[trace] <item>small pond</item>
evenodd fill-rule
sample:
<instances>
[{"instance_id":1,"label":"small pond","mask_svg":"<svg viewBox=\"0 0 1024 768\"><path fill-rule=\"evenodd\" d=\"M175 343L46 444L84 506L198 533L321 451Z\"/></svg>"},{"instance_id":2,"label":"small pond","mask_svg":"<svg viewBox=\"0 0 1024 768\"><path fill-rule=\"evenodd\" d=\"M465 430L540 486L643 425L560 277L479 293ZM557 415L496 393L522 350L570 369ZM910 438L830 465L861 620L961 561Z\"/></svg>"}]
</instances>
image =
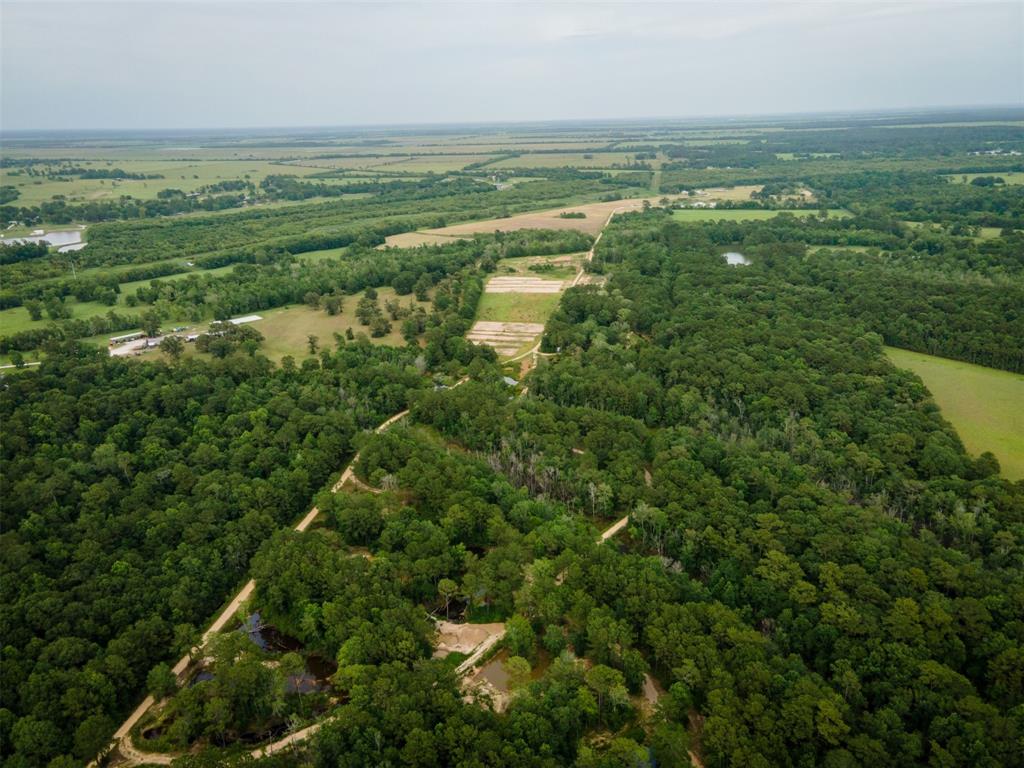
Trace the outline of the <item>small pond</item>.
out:
<instances>
[{"instance_id":1,"label":"small pond","mask_svg":"<svg viewBox=\"0 0 1024 768\"><path fill-rule=\"evenodd\" d=\"M0 238L3 244L48 242L52 246L59 247L63 251L64 247L76 245L80 248L84 246L81 229L73 229L69 230L57 230L33 235Z\"/></svg>"},{"instance_id":2,"label":"small pond","mask_svg":"<svg viewBox=\"0 0 1024 768\"><path fill-rule=\"evenodd\" d=\"M508 674L504 663L508 657L507 651L502 650L483 666L474 677L478 680L485 680L493 686L497 690L504 693L508 693Z\"/></svg>"}]
</instances>

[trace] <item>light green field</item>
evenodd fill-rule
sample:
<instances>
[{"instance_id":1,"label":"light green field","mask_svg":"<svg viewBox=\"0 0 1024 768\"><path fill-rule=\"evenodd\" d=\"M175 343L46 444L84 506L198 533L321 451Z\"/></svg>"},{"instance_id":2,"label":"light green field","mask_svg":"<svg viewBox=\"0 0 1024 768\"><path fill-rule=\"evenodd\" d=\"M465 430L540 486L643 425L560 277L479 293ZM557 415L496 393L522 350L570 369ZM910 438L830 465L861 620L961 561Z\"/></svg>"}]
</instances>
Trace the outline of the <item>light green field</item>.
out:
<instances>
[{"instance_id":1,"label":"light green field","mask_svg":"<svg viewBox=\"0 0 1024 768\"><path fill-rule=\"evenodd\" d=\"M988 450L998 458L1004 476L1012 480L1024 480L1024 375L1017 374L891 347L885 351L893 363L918 374L933 395L945 418L953 424L968 450L976 456Z\"/></svg>"},{"instance_id":2,"label":"light green field","mask_svg":"<svg viewBox=\"0 0 1024 768\"><path fill-rule=\"evenodd\" d=\"M298 260L313 262L325 260L336 259L343 255L347 251L347 247L341 247L337 248L323 250L307 252L297 255Z\"/></svg>"},{"instance_id":3,"label":"light green field","mask_svg":"<svg viewBox=\"0 0 1024 768\"><path fill-rule=\"evenodd\" d=\"M332 317L322 309L314 310L304 304L258 312L264 319L251 325L266 337L261 347L262 354L277 362L288 354L299 360L308 356L308 335L317 335L321 347L334 347L333 333L344 334L350 326L355 334L364 333L372 343L402 346L406 344L401 334L401 322L392 321L392 330L388 335L377 338L370 337L368 328L359 324L354 313L361 295L345 295L342 313ZM383 309L385 301L396 297L392 288L377 288L378 302ZM412 295L398 297L403 306L407 306L410 301L429 310L430 302L417 302Z\"/></svg>"},{"instance_id":4,"label":"light green field","mask_svg":"<svg viewBox=\"0 0 1024 768\"><path fill-rule=\"evenodd\" d=\"M984 173L956 174L950 174L946 176L954 183L969 183L975 178L989 176L999 177L1003 179L1007 185L1019 185L1024 184L1024 172L1014 171L991 171Z\"/></svg>"},{"instance_id":5,"label":"light green field","mask_svg":"<svg viewBox=\"0 0 1024 768\"><path fill-rule=\"evenodd\" d=\"M304 176L317 172L316 168L278 164L262 161L247 160L198 162L119 158L106 161L70 161L72 165L93 169L106 169L119 168L130 173L162 174L165 178L141 180L87 179L60 176L61 180L28 175L17 168L0 168L0 184L14 186L20 193L14 205L35 205L49 200L55 195L64 195L68 202L76 203L100 200L116 199L122 195L129 195L138 199L154 199L160 190L172 188L188 193L206 185L228 180L244 179L247 174L252 182L257 184L268 175L281 174ZM43 170L47 166L37 165L36 170Z\"/></svg>"},{"instance_id":6,"label":"light green field","mask_svg":"<svg viewBox=\"0 0 1024 768\"><path fill-rule=\"evenodd\" d=\"M1001 228L995 227L980 227L977 239L984 240L1000 237L1002 232Z\"/></svg>"},{"instance_id":7,"label":"light green field","mask_svg":"<svg viewBox=\"0 0 1024 768\"><path fill-rule=\"evenodd\" d=\"M27 330L45 328L51 322L44 310L42 321L32 321L28 311L23 307L14 307L0 311L0 335L8 335ZM99 315L103 315L112 310L123 313L124 306L109 306L96 302L76 302L69 300L65 303L71 310L73 319L86 319Z\"/></svg>"},{"instance_id":8,"label":"light green field","mask_svg":"<svg viewBox=\"0 0 1024 768\"><path fill-rule=\"evenodd\" d=\"M545 323L559 303L561 294L492 293L484 293L479 304L476 320L483 321Z\"/></svg>"},{"instance_id":9,"label":"light green field","mask_svg":"<svg viewBox=\"0 0 1024 768\"><path fill-rule=\"evenodd\" d=\"M721 220L738 221L764 220L773 218L782 213L787 213L797 216L808 217L817 216L819 211L807 209L784 210L742 209L679 209L672 212L673 218L682 221L716 221ZM827 211L829 218L845 218L850 216L849 212L839 209L831 209Z\"/></svg>"}]
</instances>

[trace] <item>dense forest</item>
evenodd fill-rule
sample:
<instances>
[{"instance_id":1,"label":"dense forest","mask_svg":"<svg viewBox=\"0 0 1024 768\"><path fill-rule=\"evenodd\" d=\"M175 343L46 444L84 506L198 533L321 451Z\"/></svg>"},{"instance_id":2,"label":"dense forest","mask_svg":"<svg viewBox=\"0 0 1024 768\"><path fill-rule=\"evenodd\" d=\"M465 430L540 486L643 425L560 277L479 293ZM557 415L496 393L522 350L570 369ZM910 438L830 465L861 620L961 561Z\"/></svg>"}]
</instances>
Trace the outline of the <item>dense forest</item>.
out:
<instances>
[{"instance_id":1,"label":"dense forest","mask_svg":"<svg viewBox=\"0 0 1024 768\"><path fill-rule=\"evenodd\" d=\"M459 172L349 179L343 170L219 182L195 197L173 190L137 216L124 198L88 228L88 247L69 256L40 245L0 246L1 309L26 315L20 329L0 332L0 352L20 361L0 374L0 636L0 763L6 768L71 768L104 753L114 731L147 692L161 702L131 732L138 749L175 754L174 766L336 766L658 768L1024 766L1024 482L1009 483L992 453L969 454L919 378L889 362L884 345L1024 373L1024 185L1014 183L1024 139L1017 125L893 127L869 121L773 131L725 128L714 141L679 139L666 130L604 132L589 155L630 153L613 173L559 164L572 150L495 148ZM180 340L145 359L111 357L81 339L141 327L151 337L173 322L207 322L297 305L318 320L352 306L366 334L309 335L308 353L271 358L258 326L213 322L186 356ZM571 274L532 354L502 363L493 349L468 342L487 280L521 256L517 275ZM396 233L589 201L693 192L608 219L599 241L579 230L496 232L406 249L383 246ZM443 622L502 629L481 663L502 669L506 688L472 688L462 652L438 652ZM768 218L686 220L677 210L704 199L706 186L754 184L752 195L716 203L731 212L802 209ZM202 649L180 681L170 669L248 579L256 584L242 611ZM255 195L289 204L207 213L194 201ZM306 735L288 750L253 758L250 750L297 731ZM89 170L70 160L47 173L81 176ZM306 531L291 528L315 504L320 514ZM375 345L397 324L403 346ZM732 267L722 255L739 250L749 263ZM134 178L113 165L97 179ZM40 352L40 365L21 369L27 352ZM344 493L334 482L353 461Z\"/></svg>"},{"instance_id":2,"label":"dense forest","mask_svg":"<svg viewBox=\"0 0 1024 768\"><path fill-rule=\"evenodd\" d=\"M12 745L31 765L63 752L85 759L100 749L154 664L191 646L199 628L230 588L244 579L250 558L264 538L302 513L313 495L337 470L357 433L403 407L411 390L431 383L422 373L428 361L435 372L494 355L463 340L480 293L473 277L452 275L439 292L436 310L427 318L425 348L397 349L338 339L338 346L298 365L289 358L278 369L258 353L258 333L208 360L183 360L174 364L135 364L71 342L56 342L44 366L6 382L0 400L4 434L0 485L5 499L3 545L3 691L19 691L16 701L6 695L0 719L4 749Z\"/></svg>"}]
</instances>

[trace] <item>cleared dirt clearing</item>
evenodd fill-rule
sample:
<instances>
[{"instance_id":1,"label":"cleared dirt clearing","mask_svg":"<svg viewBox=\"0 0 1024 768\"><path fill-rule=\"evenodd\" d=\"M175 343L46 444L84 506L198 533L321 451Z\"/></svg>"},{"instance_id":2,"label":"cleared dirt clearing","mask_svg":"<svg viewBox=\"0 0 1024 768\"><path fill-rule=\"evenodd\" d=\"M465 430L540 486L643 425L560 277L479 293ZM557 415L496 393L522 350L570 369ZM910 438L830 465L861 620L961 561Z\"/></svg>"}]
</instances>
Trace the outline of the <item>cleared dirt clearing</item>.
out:
<instances>
[{"instance_id":1,"label":"cleared dirt clearing","mask_svg":"<svg viewBox=\"0 0 1024 768\"><path fill-rule=\"evenodd\" d=\"M467 339L475 343L491 346L501 355L507 356L513 354L524 345L531 342L544 331L544 325L540 323L517 323L509 322L477 321L467 335Z\"/></svg>"},{"instance_id":2,"label":"cleared dirt clearing","mask_svg":"<svg viewBox=\"0 0 1024 768\"><path fill-rule=\"evenodd\" d=\"M476 624L455 623L448 621L438 621L437 626L438 636L434 654L435 657L443 657L454 652L470 654L483 643L493 637L500 637L504 632L504 623Z\"/></svg>"},{"instance_id":3,"label":"cleared dirt clearing","mask_svg":"<svg viewBox=\"0 0 1024 768\"><path fill-rule=\"evenodd\" d=\"M485 286L485 293L559 293L563 288L563 280L547 280L535 277L517 276L515 277L494 277Z\"/></svg>"},{"instance_id":4,"label":"cleared dirt clearing","mask_svg":"<svg viewBox=\"0 0 1024 768\"><path fill-rule=\"evenodd\" d=\"M499 231L507 232L525 229L577 230L596 235L602 230L609 216L613 211L624 212L640 210L645 200L656 206L663 197L675 200L686 196L668 195L662 196L601 202L563 207L516 215L504 218L483 220L412 233L404 233L386 238L385 245L390 246L409 247L416 244L445 242L437 237L470 237L475 234ZM583 212L586 218L561 218L560 213Z\"/></svg>"}]
</instances>

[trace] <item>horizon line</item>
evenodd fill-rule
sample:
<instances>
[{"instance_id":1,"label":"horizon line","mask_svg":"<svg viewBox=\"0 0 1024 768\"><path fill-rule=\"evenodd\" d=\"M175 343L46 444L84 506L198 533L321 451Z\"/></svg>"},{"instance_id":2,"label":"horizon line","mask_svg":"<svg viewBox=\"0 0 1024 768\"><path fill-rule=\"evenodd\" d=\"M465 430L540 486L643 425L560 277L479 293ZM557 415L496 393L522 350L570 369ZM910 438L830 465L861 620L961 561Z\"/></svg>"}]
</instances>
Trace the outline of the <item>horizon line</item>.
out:
<instances>
[{"instance_id":1,"label":"horizon line","mask_svg":"<svg viewBox=\"0 0 1024 768\"><path fill-rule=\"evenodd\" d=\"M1019 112L1024 119L1024 103L946 105L837 109L767 113L730 113L683 116L646 116L567 118L543 118L520 120L482 120L403 122L385 122L326 124L169 127L136 127L28 128L6 129L0 126L0 137L35 134L105 133L110 134L191 132L300 131L409 129L420 128L440 129L464 127L540 126L570 124L647 123L672 123L751 120L777 120L816 117L893 116L912 114L940 114L953 111L978 112L989 110L1007 110Z\"/></svg>"}]
</instances>

